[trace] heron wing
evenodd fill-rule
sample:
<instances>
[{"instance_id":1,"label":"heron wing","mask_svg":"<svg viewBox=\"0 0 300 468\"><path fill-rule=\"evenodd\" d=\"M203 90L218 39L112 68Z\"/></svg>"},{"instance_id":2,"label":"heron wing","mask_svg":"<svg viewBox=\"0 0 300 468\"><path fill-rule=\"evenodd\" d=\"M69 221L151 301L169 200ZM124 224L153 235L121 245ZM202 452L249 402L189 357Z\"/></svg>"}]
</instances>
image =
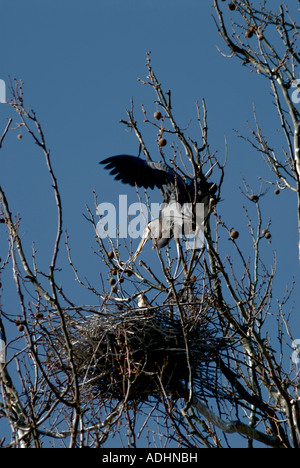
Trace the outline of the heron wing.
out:
<instances>
[{"instance_id":1,"label":"heron wing","mask_svg":"<svg viewBox=\"0 0 300 468\"><path fill-rule=\"evenodd\" d=\"M106 169L111 169L110 174L115 175L115 180L119 180L132 186L135 186L153 189L155 187L162 188L163 185L175 185L175 174L172 168L162 162L149 162L134 156L126 155L119 155L117 156L110 157L100 162L106 166ZM180 177L176 174L177 183L185 185Z\"/></svg>"}]
</instances>

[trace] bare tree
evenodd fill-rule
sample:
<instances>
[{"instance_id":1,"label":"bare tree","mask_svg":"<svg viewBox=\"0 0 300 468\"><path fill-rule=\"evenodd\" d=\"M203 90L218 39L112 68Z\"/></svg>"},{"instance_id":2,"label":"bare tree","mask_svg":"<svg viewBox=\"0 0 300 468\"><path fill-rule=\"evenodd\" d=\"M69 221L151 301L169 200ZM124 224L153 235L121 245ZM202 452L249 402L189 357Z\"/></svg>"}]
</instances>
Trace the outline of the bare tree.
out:
<instances>
[{"instance_id":1,"label":"bare tree","mask_svg":"<svg viewBox=\"0 0 300 468\"><path fill-rule=\"evenodd\" d=\"M264 264L264 251L270 236L261 207L262 193L257 194L244 182L243 194L246 198L245 221L249 228L249 242L254 253L251 257L246 256L247 242L223 217L220 200L226 169L226 153L219 157L209 141L208 115L204 99L195 111L199 129L199 136L190 136L188 127L183 130L173 112L170 90L166 92L154 72L148 53L146 78L139 81L154 95L154 105L142 106L143 123L135 119L133 102L122 123L136 136L145 158L151 160L150 146L155 139L161 158L170 160L178 174L186 173L196 185L200 172L215 183L215 192L208 201L203 246L186 250L183 237L179 271L174 275L176 260L172 243L163 251L154 243L150 258L143 251L136 261L132 261L134 243L117 236L101 236L99 231L98 200L95 192L95 207L87 207L86 217L95 235L94 253L99 257L99 269L108 281L99 290L73 261L71 241L62 226L62 208L59 188L42 128L35 112L24 105L23 84L16 81L12 83L12 105L16 112L16 124L9 120L0 140L0 147L4 145L7 133L21 127L30 135L43 154L50 178L57 210L57 229L48 270L43 272L37 263L34 248L30 259L25 253L20 232L21 221L12 214L5 192L0 185L0 220L7 233L7 256L0 264L0 275L12 275L20 308L13 317L0 304L0 373L1 394L0 415L11 429L11 438L3 437L2 446L21 447L67 446L72 447L105 447L113 437L120 437L120 446L206 447L241 446L298 447L300 442L300 409L298 391L298 376L289 362L292 338L288 326L288 302L293 288L279 301L273 288L276 271L276 256L273 265ZM249 36L244 41L236 31L238 24L233 24L233 39L228 35L220 5L214 1L219 31L233 52L270 79L289 150L287 162L279 162L279 155L265 143L259 129L253 132L255 146L263 155L278 178L278 186L293 188L298 194L297 157L291 138L293 130L282 107L277 87L281 86L295 124L294 137L298 114L288 94L283 76L296 63L295 42L298 30L291 18L285 19L283 8L280 29L276 15L237 1L229 4L245 23L242 30ZM92 305L74 303L58 282L56 272L63 241L76 284L90 292ZM274 48L265 38L267 27L277 27L284 43L289 44L289 59L279 60ZM258 34L258 50L255 54L247 49L250 34ZM149 194L138 192L138 199L149 205ZM152 141L146 142L144 127L152 129ZM278 332L270 336L268 323L277 324ZM10 323L16 323L16 334L12 337Z\"/></svg>"},{"instance_id":2,"label":"bare tree","mask_svg":"<svg viewBox=\"0 0 300 468\"><path fill-rule=\"evenodd\" d=\"M299 188L300 162L300 125L299 112L296 105L299 101L299 79L297 75L300 60L297 45L299 38L299 27L289 13L287 5L283 3L277 11L269 10L267 2L256 7L249 0L228 2L226 6L231 13L232 18L225 19L226 13L219 0L214 0L213 4L216 14L215 21L220 34L230 52L230 58L237 58L244 66L268 80L274 100L275 111L282 130L282 145L275 148L266 138L260 126L255 110L254 115L256 124L255 128L249 127L251 137L244 137L262 156L273 175L272 183L276 185L278 190L290 189L297 194L298 206L298 230L300 236L300 192Z\"/></svg>"}]
</instances>

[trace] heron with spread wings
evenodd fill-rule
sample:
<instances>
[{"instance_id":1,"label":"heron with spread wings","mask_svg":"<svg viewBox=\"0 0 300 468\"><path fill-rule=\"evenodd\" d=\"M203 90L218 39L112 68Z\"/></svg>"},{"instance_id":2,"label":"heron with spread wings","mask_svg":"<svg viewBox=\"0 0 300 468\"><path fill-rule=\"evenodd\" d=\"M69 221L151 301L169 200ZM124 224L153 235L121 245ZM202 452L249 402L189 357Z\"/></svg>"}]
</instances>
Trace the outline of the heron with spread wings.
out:
<instances>
[{"instance_id":1,"label":"heron with spread wings","mask_svg":"<svg viewBox=\"0 0 300 468\"><path fill-rule=\"evenodd\" d=\"M160 189L163 195L164 202L160 211L159 218L152 220L146 227L143 233L141 242L135 254L132 259L134 261L142 249L148 239L153 239L159 249L165 247L174 236L177 247L178 258L179 260L179 239L184 228L185 234L190 233L195 231L195 218L189 208L196 203L202 203L207 207L211 198L214 197L216 185L207 181L205 177L200 173L196 185L194 180L187 176L182 177L178 172L162 161L156 162L144 160L138 157L127 155L112 156L100 162L110 171L110 175L115 175L115 179L127 184L134 186L154 189L156 187Z\"/></svg>"}]
</instances>

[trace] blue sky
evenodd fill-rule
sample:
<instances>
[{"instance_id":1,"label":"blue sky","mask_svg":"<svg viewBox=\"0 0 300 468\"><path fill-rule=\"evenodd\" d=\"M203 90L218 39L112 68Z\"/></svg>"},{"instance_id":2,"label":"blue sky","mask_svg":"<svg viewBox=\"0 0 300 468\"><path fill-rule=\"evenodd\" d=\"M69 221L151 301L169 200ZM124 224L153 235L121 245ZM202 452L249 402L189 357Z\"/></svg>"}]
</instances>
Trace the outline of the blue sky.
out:
<instances>
[{"instance_id":1,"label":"blue sky","mask_svg":"<svg viewBox=\"0 0 300 468\"><path fill-rule=\"evenodd\" d=\"M195 139L200 138L195 125L196 114L195 101L205 98L207 102L210 143L213 150L217 150L222 161L225 149L224 138L226 134L229 153L227 174L224 187L224 210L229 209L232 225L238 227L242 217L240 189L242 173L255 190L259 188L258 175L269 179L269 173L251 148L236 137L235 128L247 134L246 120L252 121L252 107L254 102L266 134L275 138L279 124L274 117L269 85L262 77L250 73L235 60L227 60L217 51L217 46L227 52L218 35L212 16L211 2L169 0L148 2L142 1L47 1L41 2L30 0L25 3L21 1L3 2L1 20L1 78L8 82L8 77L24 79L25 103L35 109L42 125L62 194L65 227L69 230L75 254L88 270L93 262L90 256L90 228L82 216L86 203L93 205L93 188L98 193L100 200L114 201L120 192L134 196L131 189L114 182L97 162L108 156L121 153L136 154L138 150L136 138L118 121L126 116L125 110L130 107L130 98L134 97L136 118L141 121L141 130L148 132L148 127L142 124L143 117L139 107L143 103L149 111L155 108L150 90L137 81L137 77L146 77L146 53L151 50L153 68L166 89L171 89L174 113L183 128L193 119L190 135ZM0 171L7 176L1 181L7 192L13 211L22 213L22 221L29 246L34 238L42 252L54 234L52 227L56 212L42 155L26 134L21 141L16 138L17 132L11 132L2 153ZM271 215L276 202L274 214L280 212L282 225L286 225L285 216L290 214L285 201L289 194L275 198L269 197L268 211ZM12 111L8 105L0 105L0 123L4 126ZM153 135L146 133L149 137L147 143L154 159L159 157ZM296 221L290 223L292 237L296 236ZM291 211L294 212L295 201L291 200Z\"/></svg>"},{"instance_id":2,"label":"blue sky","mask_svg":"<svg viewBox=\"0 0 300 468\"><path fill-rule=\"evenodd\" d=\"M98 162L111 155L124 153L137 155L138 147L136 139L118 120L125 118L133 96L135 104L135 113L148 139L147 143L154 159L160 158L153 134L142 124L143 116L140 110L141 103L152 113L155 109L150 88L142 85L136 78L146 76L146 52L151 51L152 65L165 90L171 89L174 114L183 128L192 120L190 137L200 140L200 134L196 133L196 101L205 98L208 110L209 133L211 148L218 151L221 161L225 155L224 134L228 141L228 163L222 202L222 216L228 224L246 232L247 225L241 206L245 201L240 192L242 174L257 192L260 185L258 176L269 179L270 175L256 153L235 135L233 128L247 133L246 120L253 121L252 107L254 102L265 133L277 141L280 123L274 116L269 86L263 78L242 67L237 60L227 60L219 54L217 46L227 52L218 34L212 18L213 11L210 0L107 0L73 1L3 0L0 8L1 78L8 83L10 77L24 80L25 103L35 109L44 131L61 192L64 214L64 228L68 228L74 261L92 282L99 276L99 262L92 253L93 231L82 215L85 211L85 204L93 206L93 188L101 201L116 202L119 192L126 193L135 201L133 190L114 181ZM9 132L0 155L0 181L6 192L13 213L21 213L23 239L28 252L34 239L42 267L47 268L49 247L53 242L56 229L56 211L48 175L41 152L25 133L22 140L17 139L18 131ZM297 248L296 200L288 191L274 198L272 188L263 201L266 222L271 216L273 237L271 246L266 246L266 263L272 262L272 251L278 249L279 286L282 292L293 275L298 275ZM14 117L14 127L19 121L8 104L0 104L0 127L4 128L9 117ZM85 290L73 290L79 301L85 301ZM10 301L12 291L9 287L3 294L3 301ZM6 247L0 244L0 258Z\"/></svg>"}]
</instances>

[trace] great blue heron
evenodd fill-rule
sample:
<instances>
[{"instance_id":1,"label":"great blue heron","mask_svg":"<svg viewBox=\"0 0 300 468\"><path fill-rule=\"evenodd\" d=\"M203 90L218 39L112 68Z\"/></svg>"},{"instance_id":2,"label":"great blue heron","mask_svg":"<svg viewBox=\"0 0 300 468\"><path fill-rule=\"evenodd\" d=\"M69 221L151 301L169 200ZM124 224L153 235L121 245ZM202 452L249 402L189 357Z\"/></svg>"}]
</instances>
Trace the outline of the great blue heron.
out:
<instances>
[{"instance_id":1,"label":"great blue heron","mask_svg":"<svg viewBox=\"0 0 300 468\"><path fill-rule=\"evenodd\" d=\"M160 211L159 218L152 221L148 224L143 233L141 242L133 258L134 261L148 238L153 238L158 248L161 248L167 245L173 236L175 239L179 259L179 238L184 227L185 233L190 232L195 228L195 217L192 212L190 207L196 204L203 204L207 207L210 198L214 196L216 185L208 182L201 171L196 184L193 179L187 176L183 178L168 165L161 161L159 162L146 161L138 157L127 155L117 155L106 159L100 162L108 169L111 170L110 174L115 175L115 180L135 186L154 189L156 187L162 190L164 202ZM195 195L195 184L198 192Z\"/></svg>"},{"instance_id":2,"label":"great blue heron","mask_svg":"<svg viewBox=\"0 0 300 468\"><path fill-rule=\"evenodd\" d=\"M137 303L139 308L145 309L150 306L149 302L147 298L144 294L139 294L137 298Z\"/></svg>"}]
</instances>

